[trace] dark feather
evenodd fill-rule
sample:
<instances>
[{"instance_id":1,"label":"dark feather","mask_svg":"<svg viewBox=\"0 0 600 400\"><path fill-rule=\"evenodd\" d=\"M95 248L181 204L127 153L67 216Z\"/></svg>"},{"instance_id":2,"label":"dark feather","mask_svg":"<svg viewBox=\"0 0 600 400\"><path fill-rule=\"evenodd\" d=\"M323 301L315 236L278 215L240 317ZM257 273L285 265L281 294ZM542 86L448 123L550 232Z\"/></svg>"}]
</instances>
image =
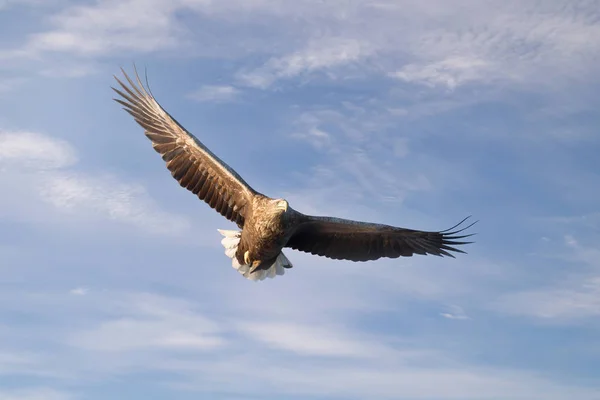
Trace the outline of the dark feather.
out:
<instances>
[{"instance_id":1,"label":"dark feather","mask_svg":"<svg viewBox=\"0 0 600 400\"><path fill-rule=\"evenodd\" d=\"M232 169L215 155L194 136L183 128L173 117L162 108L141 82L136 72L137 86L122 69L122 71L129 85L125 84L115 76L115 78L123 90L112 88L122 98L114 100L123 105L125 110L134 117L135 121L145 129L145 135L152 141L154 150L161 155L172 175L181 185L197 195L200 199L205 201L221 215L243 227L244 223L246 206L257 193Z\"/></svg>"},{"instance_id":2,"label":"dark feather","mask_svg":"<svg viewBox=\"0 0 600 400\"><path fill-rule=\"evenodd\" d=\"M334 259L341 259L355 261L363 261L374 260L384 257L394 258L401 257L409 257L415 254L455 257L451 252L465 253L454 246L472 243L456 240L474 235L456 235L472 226L475 222L460 230L450 231L465 222L468 217L455 226L445 231L435 232L420 231L379 224L361 222L335 218L304 216L303 220L296 228L293 234L287 242L286 247Z\"/></svg>"}]
</instances>

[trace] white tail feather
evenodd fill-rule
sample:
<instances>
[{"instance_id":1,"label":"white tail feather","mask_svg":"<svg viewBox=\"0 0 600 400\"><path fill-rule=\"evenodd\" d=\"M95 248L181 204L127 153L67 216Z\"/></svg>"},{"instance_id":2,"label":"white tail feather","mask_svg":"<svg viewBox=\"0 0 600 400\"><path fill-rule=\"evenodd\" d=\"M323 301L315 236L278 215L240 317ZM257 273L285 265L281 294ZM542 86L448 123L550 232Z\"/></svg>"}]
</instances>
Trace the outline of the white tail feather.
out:
<instances>
[{"instance_id":1,"label":"white tail feather","mask_svg":"<svg viewBox=\"0 0 600 400\"><path fill-rule=\"evenodd\" d=\"M218 230L224 237L221 242L225 249L225 254L232 259L232 266L246 278L255 281L264 280L266 277L273 278L278 275L284 275L286 267L291 269L292 265L285 255L281 252L273 264L268 269L259 269L249 274L250 265L241 265L235 256L241 236L241 231L223 230Z\"/></svg>"}]
</instances>

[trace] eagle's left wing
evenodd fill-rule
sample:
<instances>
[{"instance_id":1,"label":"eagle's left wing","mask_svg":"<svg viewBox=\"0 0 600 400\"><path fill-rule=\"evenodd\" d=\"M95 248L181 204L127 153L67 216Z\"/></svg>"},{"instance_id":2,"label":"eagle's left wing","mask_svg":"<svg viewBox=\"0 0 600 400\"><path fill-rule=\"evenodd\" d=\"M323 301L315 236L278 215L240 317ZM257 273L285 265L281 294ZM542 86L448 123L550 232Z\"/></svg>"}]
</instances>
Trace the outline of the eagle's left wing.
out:
<instances>
[{"instance_id":1,"label":"eagle's left wing","mask_svg":"<svg viewBox=\"0 0 600 400\"><path fill-rule=\"evenodd\" d=\"M229 220L235 222L239 227L243 227L248 209L255 195L261 195L247 184L241 176L207 148L202 142L177 122L156 100L146 89L136 74L137 85L122 71L129 85L115 77L122 90L114 89L121 99L116 99L144 130L146 135L152 142L153 148L161 155L173 177L178 181L181 186L186 188Z\"/></svg>"},{"instance_id":2,"label":"eagle's left wing","mask_svg":"<svg viewBox=\"0 0 600 400\"><path fill-rule=\"evenodd\" d=\"M329 217L303 216L302 220L288 241L286 247L334 259L341 259L355 261L362 261L375 260L383 257L396 258L401 256L408 257L414 254L446 256L454 257L450 252L466 253L454 246L472 243L459 240L473 235L456 235L474 224L475 222L462 229L452 231L464 222L468 217L453 227L444 231L435 232L421 231L379 224L369 223Z\"/></svg>"}]
</instances>

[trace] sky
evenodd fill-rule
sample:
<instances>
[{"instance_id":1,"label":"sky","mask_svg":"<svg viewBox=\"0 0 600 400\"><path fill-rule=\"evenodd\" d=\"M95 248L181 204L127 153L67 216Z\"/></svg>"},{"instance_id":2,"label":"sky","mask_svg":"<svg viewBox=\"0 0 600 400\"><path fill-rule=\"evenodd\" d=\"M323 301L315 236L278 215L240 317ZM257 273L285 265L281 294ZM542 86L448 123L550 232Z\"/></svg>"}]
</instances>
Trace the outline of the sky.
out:
<instances>
[{"instance_id":1,"label":"sky","mask_svg":"<svg viewBox=\"0 0 600 400\"><path fill-rule=\"evenodd\" d=\"M280 399L526 400L600 399L600 13L598 0L236 0L0 0L0 400L201 399L229 400ZM113 75L134 65L146 72L155 97L170 113L257 190L272 197L284 197L298 211L428 230L443 230L473 214L477 241L455 259L426 256L360 263L330 260L286 249L293 268L284 275L257 283L242 278L225 255L217 229L237 228L177 184L135 121L112 100Z\"/></svg>"}]
</instances>

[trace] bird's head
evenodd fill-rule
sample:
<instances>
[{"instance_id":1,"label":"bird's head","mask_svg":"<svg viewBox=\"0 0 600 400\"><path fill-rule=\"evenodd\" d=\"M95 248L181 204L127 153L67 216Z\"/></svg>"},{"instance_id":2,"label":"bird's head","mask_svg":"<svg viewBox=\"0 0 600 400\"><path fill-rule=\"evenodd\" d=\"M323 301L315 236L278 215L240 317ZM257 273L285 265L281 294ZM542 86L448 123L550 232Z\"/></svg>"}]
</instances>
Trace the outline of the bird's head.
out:
<instances>
[{"instance_id":1,"label":"bird's head","mask_svg":"<svg viewBox=\"0 0 600 400\"><path fill-rule=\"evenodd\" d=\"M275 208L278 213L286 213L288 209L288 203L286 200L282 199L276 199L274 200Z\"/></svg>"}]
</instances>

